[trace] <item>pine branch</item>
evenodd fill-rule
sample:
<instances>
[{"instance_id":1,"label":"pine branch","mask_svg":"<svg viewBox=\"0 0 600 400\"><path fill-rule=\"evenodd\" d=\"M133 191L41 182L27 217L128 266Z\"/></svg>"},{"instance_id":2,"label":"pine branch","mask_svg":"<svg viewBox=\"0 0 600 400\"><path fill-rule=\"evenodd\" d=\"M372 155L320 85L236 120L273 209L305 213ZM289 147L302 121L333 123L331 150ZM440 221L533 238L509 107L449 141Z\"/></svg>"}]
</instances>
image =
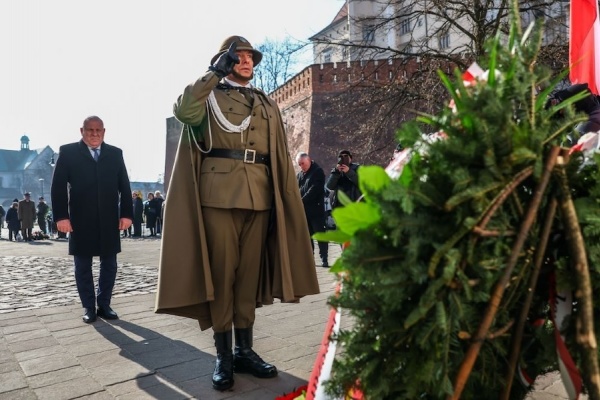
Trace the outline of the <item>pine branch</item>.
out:
<instances>
[{"instance_id":1,"label":"pine branch","mask_svg":"<svg viewBox=\"0 0 600 400\"><path fill-rule=\"evenodd\" d=\"M547 188L552 170L557 161L557 156L560 150L558 147L553 147L546 161L545 167L539 183L536 188L529 207L522 224L503 274L499 281L495 284L488 307L478 330L471 345L468 350L461 364L455 381L453 394L449 398L453 400L458 400L460 397L488 331L493 321L501 301L504 292L517 261L522 248L537 214L543 195Z\"/></svg>"}]
</instances>

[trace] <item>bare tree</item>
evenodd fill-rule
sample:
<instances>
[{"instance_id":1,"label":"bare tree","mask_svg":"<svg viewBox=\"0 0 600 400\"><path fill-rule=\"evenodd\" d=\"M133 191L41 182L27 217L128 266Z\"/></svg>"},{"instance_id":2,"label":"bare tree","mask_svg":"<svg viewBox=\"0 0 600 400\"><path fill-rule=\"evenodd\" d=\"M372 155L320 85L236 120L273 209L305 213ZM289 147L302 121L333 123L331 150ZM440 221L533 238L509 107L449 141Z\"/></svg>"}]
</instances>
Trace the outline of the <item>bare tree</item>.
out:
<instances>
[{"instance_id":1,"label":"bare tree","mask_svg":"<svg viewBox=\"0 0 600 400\"><path fill-rule=\"evenodd\" d=\"M283 84L297 72L299 51L306 45L287 37L283 41L279 41L268 39L264 42L258 45L257 49L263 53L263 58L261 62L255 69L255 75L254 79L255 85L269 94Z\"/></svg>"}]
</instances>

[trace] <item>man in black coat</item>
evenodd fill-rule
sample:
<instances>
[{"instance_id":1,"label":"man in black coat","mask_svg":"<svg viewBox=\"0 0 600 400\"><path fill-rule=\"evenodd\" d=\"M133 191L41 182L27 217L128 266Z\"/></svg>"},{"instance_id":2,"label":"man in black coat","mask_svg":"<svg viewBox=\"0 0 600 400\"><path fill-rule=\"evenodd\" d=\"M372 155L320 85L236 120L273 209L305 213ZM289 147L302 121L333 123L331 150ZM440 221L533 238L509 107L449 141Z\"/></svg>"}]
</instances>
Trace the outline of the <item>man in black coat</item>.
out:
<instances>
[{"instance_id":1,"label":"man in black coat","mask_svg":"<svg viewBox=\"0 0 600 400\"><path fill-rule=\"evenodd\" d=\"M143 210L144 206L143 201L138 192L132 192L133 208L134 217L133 220L133 237L141 237L142 235Z\"/></svg>"},{"instance_id":2,"label":"man in black coat","mask_svg":"<svg viewBox=\"0 0 600 400\"><path fill-rule=\"evenodd\" d=\"M341 189L353 202L359 200L362 194L359 188L358 177L358 172L359 164L352 162L352 155L350 151L346 150L343 150L338 153L338 161L336 165L332 170L326 184L327 189L334 191L334 195L332 203L332 207L335 208L342 206L338 194Z\"/></svg>"},{"instance_id":3,"label":"man in black coat","mask_svg":"<svg viewBox=\"0 0 600 400\"><path fill-rule=\"evenodd\" d=\"M80 130L83 139L78 142L61 146L52 179L51 194L53 209L53 216L59 232L69 233L69 254L74 256L75 276L78 292L85 311L83 321L87 323L95 322L97 316L107 319L117 319L118 315L110 307L111 298L117 271L117 253L121 252L120 232L132 225L133 211L130 184L121 149L104 143L105 128L101 119L95 115L84 119L83 126ZM92 272L92 258L99 255L100 265L97 294L94 290L94 280Z\"/></svg>"},{"instance_id":4,"label":"man in black coat","mask_svg":"<svg viewBox=\"0 0 600 400\"><path fill-rule=\"evenodd\" d=\"M302 152L297 155L296 160L301 169L297 176L301 196L307 220L310 235L312 236L315 232L323 232L326 230L325 223L325 211L324 207L325 189L325 174L321 167L314 161L310 157L307 153ZM318 242L320 257L322 261L322 267L328 268L328 242ZM311 243L314 253L314 243L311 239Z\"/></svg>"}]
</instances>

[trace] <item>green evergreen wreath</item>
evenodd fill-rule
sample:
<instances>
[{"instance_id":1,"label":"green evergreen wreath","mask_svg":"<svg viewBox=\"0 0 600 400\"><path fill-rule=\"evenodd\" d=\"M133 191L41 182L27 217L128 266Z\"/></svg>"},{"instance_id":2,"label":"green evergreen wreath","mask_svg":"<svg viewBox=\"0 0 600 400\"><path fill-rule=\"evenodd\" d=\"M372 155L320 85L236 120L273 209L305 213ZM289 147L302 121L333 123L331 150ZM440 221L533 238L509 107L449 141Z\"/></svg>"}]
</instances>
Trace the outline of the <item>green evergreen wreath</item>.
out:
<instances>
[{"instance_id":1,"label":"green evergreen wreath","mask_svg":"<svg viewBox=\"0 0 600 400\"><path fill-rule=\"evenodd\" d=\"M555 273L558 290L574 292L575 309L562 332L592 400L599 398L597 349L599 300L590 293L600 293L600 189L599 156L587 160L581 152L568 156L562 145L575 124L586 118L571 111L577 96L554 107L545 108L546 99L566 73L552 79L549 70L535 62L542 40L542 28L530 28L523 34L514 22L508 37L497 36L488 46L489 59L478 62L491 72L486 80L466 88L458 70L453 79L439 73L456 108L443 110L439 115L424 115L400 128L397 135L402 144L413 149L413 156L398 179L392 180L380 166L362 166L359 175L363 201L354 203L342 198L344 206L333 211L338 230L314 235L315 239L349 244L331 270L340 275L341 293L329 299L332 306L341 308L352 323L335 337L341 348L326 386L329 393L339 397L358 384L366 399L523 399L530 389L516 380L518 367L532 376L558 369L553 326L549 313L550 273ZM424 145L422 139L425 132L444 131L449 138ZM563 119L552 118L561 108L566 115Z\"/></svg>"}]
</instances>

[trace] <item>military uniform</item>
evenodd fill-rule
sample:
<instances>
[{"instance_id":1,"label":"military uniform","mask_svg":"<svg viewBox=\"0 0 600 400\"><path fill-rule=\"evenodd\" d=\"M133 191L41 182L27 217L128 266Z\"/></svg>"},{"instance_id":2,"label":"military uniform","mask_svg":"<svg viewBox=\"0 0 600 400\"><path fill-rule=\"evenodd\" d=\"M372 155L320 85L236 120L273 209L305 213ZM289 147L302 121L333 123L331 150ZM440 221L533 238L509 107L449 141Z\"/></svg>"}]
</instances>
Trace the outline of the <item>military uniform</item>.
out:
<instances>
[{"instance_id":1,"label":"military uniform","mask_svg":"<svg viewBox=\"0 0 600 400\"><path fill-rule=\"evenodd\" d=\"M309 234L281 119L277 105L261 91L254 89L250 100L237 89L224 84L210 71L186 88L174 106L174 114L185 126L178 148L166 207L156 312L198 318L202 329L213 327L216 332L228 329L232 317L235 327L253 326L255 305L272 303L273 297L285 301L295 301L302 296L319 293ZM205 102L212 91L225 119L238 126L250 115L250 123L243 132L226 132L216 120ZM254 219L255 223L242 228L243 220Z\"/></svg>"},{"instance_id":2,"label":"military uniform","mask_svg":"<svg viewBox=\"0 0 600 400\"><path fill-rule=\"evenodd\" d=\"M213 389L224 391L234 385L234 373L249 373L259 378L277 377L277 368L261 359L252 348L255 308L262 304L271 304L275 298L293 303L303 296L319 292L309 234L278 105L261 91L239 86L249 84L253 67L260 62L262 55L242 36L231 36L224 41L219 52L212 60L208 72L186 88L174 106L174 114L184 125L175 160L165 209L156 311L197 318L202 329L213 328L217 355L212 380ZM232 352L232 326L235 333L235 351Z\"/></svg>"}]
</instances>

